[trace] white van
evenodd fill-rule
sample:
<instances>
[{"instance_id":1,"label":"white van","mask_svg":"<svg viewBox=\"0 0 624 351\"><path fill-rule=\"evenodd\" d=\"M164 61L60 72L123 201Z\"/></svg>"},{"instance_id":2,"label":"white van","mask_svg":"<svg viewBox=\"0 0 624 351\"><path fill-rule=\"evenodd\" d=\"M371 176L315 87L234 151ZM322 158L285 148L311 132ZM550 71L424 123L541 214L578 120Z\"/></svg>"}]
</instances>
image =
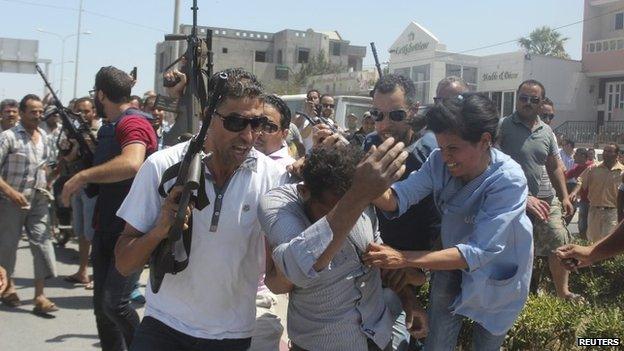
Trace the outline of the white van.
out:
<instances>
[{"instance_id":1,"label":"white van","mask_svg":"<svg viewBox=\"0 0 624 351\"><path fill-rule=\"evenodd\" d=\"M354 96L340 95L338 96L334 96L335 105L335 120L341 128L346 129L346 116L352 113L357 116L361 124L361 120L363 113L371 109L372 105L372 98L365 96ZM296 111L303 111L304 103L306 99L306 94L297 94L295 95L283 95L281 97L289 107L293 115L294 115Z\"/></svg>"}]
</instances>

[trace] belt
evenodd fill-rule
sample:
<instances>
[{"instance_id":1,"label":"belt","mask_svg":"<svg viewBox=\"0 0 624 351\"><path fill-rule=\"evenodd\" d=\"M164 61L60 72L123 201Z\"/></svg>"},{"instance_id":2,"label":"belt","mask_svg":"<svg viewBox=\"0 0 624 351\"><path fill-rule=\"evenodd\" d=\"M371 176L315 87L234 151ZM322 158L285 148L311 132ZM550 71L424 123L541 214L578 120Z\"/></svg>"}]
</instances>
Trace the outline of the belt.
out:
<instances>
[{"instance_id":1,"label":"belt","mask_svg":"<svg viewBox=\"0 0 624 351\"><path fill-rule=\"evenodd\" d=\"M617 209L614 207L598 206L592 206L590 207L595 208L600 210L604 210Z\"/></svg>"}]
</instances>

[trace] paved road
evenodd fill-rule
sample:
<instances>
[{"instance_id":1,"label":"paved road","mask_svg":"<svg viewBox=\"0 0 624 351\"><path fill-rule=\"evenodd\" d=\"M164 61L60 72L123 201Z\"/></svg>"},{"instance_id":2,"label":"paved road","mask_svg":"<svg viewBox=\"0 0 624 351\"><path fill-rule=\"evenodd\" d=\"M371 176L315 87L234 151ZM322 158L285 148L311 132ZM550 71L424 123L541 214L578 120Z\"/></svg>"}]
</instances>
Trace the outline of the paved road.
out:
<instances>
[{"instance_id":1,"label":"paved road","mask_svg":"<svg viewBox=\"0 0 624 351\"><path fill-rule=\"evenodd\" d=\"M32 284L32 256L28 247L28 242L22 240L19 245L15 275L15 279L19 295L23 302L22 306L15 308L8 308L0 303L0 351L43 350L81 350L99 350L99 343L92 308L92 291L65 282L61 277L75 273L77 267L77 243L70 241L65 248L56 248L58 277L48 281L46 291L47 296L59 306L60 310L48 318L42 318L31 313L33 307L32 302L34 291ZM287 299L285 295L278 296L277 313L284 325L286 320ZM280 350L287 350L287 335L284 331ZM573 233L577 233L576 216L568 228ZM147 271L144 271L141 280L143 290L147 279ZM138 305L138 313L142 316L143 309Z\"/></svg>"},{"instance_id":2,"label":"paved road","mask_svg":"<svg viewBox=\"0 0 624 351\"><path fill-rule=\"evenodd\" d=\"M18 293L23 303L19 308L10 308L0 303L0 351L45 350L61 350L65 351L80 350L100 350L92 306L92 290L86 290L82 287L64 281L62 277L75 273L78 262L77 242L70 241L65 248L56 247L58 277L47 281L46 294L61 309L46 318L41 317L31 313L33 306L32 300L34 293L32 278L33 274L32 258L27 241L22 240L19 245L16 268L14 275ZM279 301L276 311L285 324L287 298L283 295L278 297ZM141 280L143 291L148 275L144 270ZM284 333L281 349L286 350L285 346L287 338ZM134 305L138 308L139 315L143 315L143 307Z\"/></svg>"}]
</instances>

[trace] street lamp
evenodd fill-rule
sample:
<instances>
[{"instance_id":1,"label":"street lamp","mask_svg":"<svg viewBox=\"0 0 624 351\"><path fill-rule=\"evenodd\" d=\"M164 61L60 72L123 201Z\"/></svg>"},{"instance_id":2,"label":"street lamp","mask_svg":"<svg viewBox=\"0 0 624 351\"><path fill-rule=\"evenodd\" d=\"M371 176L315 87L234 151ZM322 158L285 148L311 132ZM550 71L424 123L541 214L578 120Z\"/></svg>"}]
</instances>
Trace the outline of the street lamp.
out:
<instances>
[{"instance_id":1,"label":"street lamp","mask_svg":"<svg viewBox=\"0 0 624 351\"><path fill-rule=\"evenodd\" d=\"M93 33L90 31L86 31L79 33L75 33L64 36L60 34L48 31L41 28L35 29L39 32L55 36L60 39L62 43L61 46L62 50L61 51L61 58L60 62L61 66L61 73L59 93L59 98L62 99L63 93L63 83L64 67L64 63L69 63L64 61L65 44L66 40L72 37L76 36L80 34L88 35Z\"/></svg>"}]
</instances>

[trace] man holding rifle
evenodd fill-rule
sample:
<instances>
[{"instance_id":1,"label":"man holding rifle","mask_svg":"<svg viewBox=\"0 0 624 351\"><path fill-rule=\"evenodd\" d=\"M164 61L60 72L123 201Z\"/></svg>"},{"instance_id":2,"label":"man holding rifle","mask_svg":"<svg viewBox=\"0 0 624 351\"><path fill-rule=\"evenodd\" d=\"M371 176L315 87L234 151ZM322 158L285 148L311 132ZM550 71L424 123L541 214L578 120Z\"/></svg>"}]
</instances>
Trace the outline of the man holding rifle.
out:
<instances>
[{"instance_id":1,"label":"man holding rifle","mask_svg":"<svg viewBox=\"0 0 624 351\"><path fill-rule=\"evenodd\" d=\"M124 221L115 214L129 190L133 179L146 157L157 149L157 139L147 115L138 110L130 108L129 102L133 80L128 74L114 67L110 66L101 68L96 75L94 91L94 102L98 114L106 117L105 123L98 131L98 143L94 156L93 167L80 171L65 183L62 195L63 203L68 204L72 195L81 190L86 183L98 183L99 191L94 214L95 233L92 243L92 259L94 279L94 309L99 336L103 350L125 350L131 341L139 321L138 315L130 305L130 296L141 270L130 276L121 275L115 267L114 247L125 225Z\"/></svg>"},{"instance_id":2,"label":"man holding rifle","mask_svg":"<svg viewBox=\"0 0 624 351\"><path fill-rule=\"evenodd\" d=\"M33 312L45 314L59 309L44 294L44 280L56 276L55 255L48 226L48 209L50 194L47 189L46 172L46 164L51 154L46 133L38 127L44 110L41 100L37 95L29 94L22 99L19 105L20 119L17 125L0 133L0 214L2 214L2 226L0 226L0 265L6 268L8 277L6 290L0 297L4 304L11 307L19 306L21 302L16 292L14 283L11 277L15 268L17 248L23 227L26 231L34 261L35 294Z\"/></svg>"},{"instance_id":3,"label":"man holding rifle","mask_svg":"<svg viewBox=\"0 0 624 351\"><path fill-rule=\"evenodd\" d=\"M132 345L132 350L174 350L197 349L237 351L249 348L255 321L255 302L259 275L263 269L264 245L257 216L258 203L265 193L282 182L285 175L271 159L252 148L258 136L266 128L267 120L263 112L263 88L254 75L241 69L228 69L224 92L218 101L212 116L204 116L204 123L209 123L203 152L212 156L204 158L202 166L205 176L204 190L210 203L201 209L193 209L192 237L187 268L174 275L166 273L157 293L152 292L152 283L147 287L145 317L142 321ZM127 224L116 246L116 264L121 274L130 275L142 268L159 244L167 237L178 208L177 199L181 193L181 187L174 187L166 199L161 197L158 190L164 171L183 159L189 145L188 141L160 151L149 157L139 172L126 199L117 213ZM184 88L186 77L182 76L180 82L174 89L178 95ZM172 180L163 184L166 190L173 184ZM219 72L212 79L218 79Z\"/></svg>"}]
</instances>

